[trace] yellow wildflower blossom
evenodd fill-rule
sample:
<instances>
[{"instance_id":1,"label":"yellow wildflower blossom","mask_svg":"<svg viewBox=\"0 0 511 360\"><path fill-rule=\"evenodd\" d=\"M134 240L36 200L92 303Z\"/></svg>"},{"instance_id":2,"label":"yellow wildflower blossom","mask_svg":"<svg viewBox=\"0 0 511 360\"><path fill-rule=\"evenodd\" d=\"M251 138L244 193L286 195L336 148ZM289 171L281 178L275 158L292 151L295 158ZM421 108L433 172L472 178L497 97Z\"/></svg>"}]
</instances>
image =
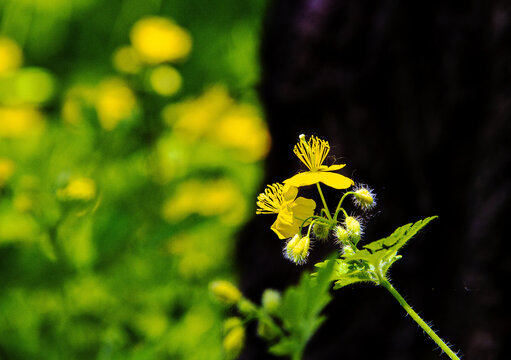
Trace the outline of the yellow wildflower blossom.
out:
<instances>
[{"instance_id":1,"label":"yellow wildflower blossom","mask_svg":"<svg viewBox=\"0 0 511 360\"><path fill-rule=\"evenodd\" d=\"M172 61L179 60L185 57L190 53L192 45L192 40L190 34L184 29L171 20L166 18L153 16L140 19L133 27L130 34L131 43L145 61L151 64L155 64L167 61Z\"/></svg>"},{"instance_id":2,"label":"yellow wildflower blossom","mask_svg":"<svg viewBox=\"0 0 511 360\"><path fill-rule=\"evenodd\" d=\"M23 59L22 51L18 44L9 38L0 35L0 75L6 74L10 72L14 71L20 67L22 63Z\"/></svg>"},{"instance_id":3,"label":"yellow wildflower blossom","mask_svg":"<svg viewBox=\"0 0 511 360\"><path fill-rule=\"evenodd\" d=\"M15 168L15 164L11 159L7 158L0 158L0 188L5 185L6 181L7 182L14 172Z\"/></svg>"},{"instance_id":4,"label":"yellow wildflower blossom","mask_svg":"<svg viewBox=\"0 0 511 360\"><path fill-rule=\"evenodd\" d=\"M77 200L81 200L85 201L93 199L96 195L96 185L93 179L82 177L80 178L76 178L70 181L68 185L64 189L59 189L57 193L58 197L62 199Z\"/></svg>"},{"instance_id":5,"label":"yellow wildflower blossom","mask_svg":"<svg viewBox=\"0 0 511 360\"><path fill-rule=\"evenodd\" d=\"M331 172L343 168L345 164L334 165L330 166L322 165L329 152L330 146L328 142L313 136L306 142L305 135L300 135L300 139L298 143L294 148L294 152L301 161L306 165L309 170L298 174L283 182L288 185L298 187L315 184L321 182L328 186L338 189L344 189L348 188L354 184L352 180L340 174Z\"/></svg>"},{"instance_id":6,"label":"yellow wildflower blossom","mask_svg":"<svg viewBox=\"0 0 511 360\"><path fill-rule=\"evenodd\" d=\"M0 106L0 138L20 138L25 136L38 134L45 128L45 121L43 116L38 109L29 106L9 107L4 107Z\"/></svg>"},{"instance_id":7,"label":"yellow wildflower blossom","mask_svg":"<svg viewBox=\"0 0 511 360\"><path fill-rule=\"evenodd\" d=\"M137 103L135 95L130 87L120 78L110 78L101 82L98 87L95 102L96 109L101 126L107 131L114 130L121 121L129 119L133 114L137 106Z\"/></svg>"},{"instance_id":8,"label":"yellow wildflower blossom","mask_svg":"<svg viewBox=\"0 0 511 360\"><path fill-rule=\"evenodd\" d=\"M278 214L277 219L274 223L271 228L278 236L281 240L292 237L298 233L300 227L304 221L313 215L316 204L313 200L301 197L296 198L298 191L297 187L276 183L268 186L257 198L257 206L259 207L256 211L257 214Z\"/></svg>"}]
</instances>

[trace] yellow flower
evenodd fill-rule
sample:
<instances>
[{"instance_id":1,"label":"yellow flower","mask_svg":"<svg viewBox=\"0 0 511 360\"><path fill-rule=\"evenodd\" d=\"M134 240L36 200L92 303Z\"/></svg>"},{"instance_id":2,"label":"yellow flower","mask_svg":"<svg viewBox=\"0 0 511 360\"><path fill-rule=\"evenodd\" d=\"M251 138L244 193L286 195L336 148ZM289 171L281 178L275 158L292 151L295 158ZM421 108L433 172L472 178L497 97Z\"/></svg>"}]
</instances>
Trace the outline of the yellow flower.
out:
<instances>
[{"instance_id":1,"label":"yellow flower","mask_svg":"<svg viewBox=\"0 0 511 360\"><path fill-rule=\"evenodd\" d=\"M20 138L29 135L38 134L45 128L45 119L39 110L33 107L28 106L10 107L4 107L0 106L0 138Z\"/></svg>"},{"instance_id":2,"label":"yellow flower","mask_svg":"<svg viewBox=\"0 0 511 360\"><path fill-rule=\"evenodd\" d=\"M257 198L257 207L256 214L278 214L277 219L274 223L271 228L278 236L281 240L292 237L298 233L299 229L303 222L313 215L316 204L313 200L301 197L296 198L298 191L296 187L276 183L268 186ZM311 222L307 221L305 225Z\"/></svg>"},{"instance_id":3,"label":"yellow flower","mask_svg":"<svg viewBox=\"0 0 511 360\"><path fill-rule=\"evenodd\" d=\"M296 187L306 186L321 182L328 186L338 189L344 189L348 188L354 184L352 180L340 174L331 172L343 168L346 164L327 166L322 164L328 154L330 149L328 142L313 136L306 142L305 135L300 135L300 139L298 143L294 148L294 152L301 161L308 167L309 171L300 173L284 181L285 184Z\"/></svg>"},{"instance_id":4,"label":"yellow flower","mask_svg":"<svg viewBox=\"0 0 511 360\"><path fill-rule=\"evenodd\" d=\"M185 57L190 53L192 45L192 40L190 34L185 30L169 19L160 17L148 17L138 20L133 27L130 34L131 43L145 61L151 64L155 64L167 61L172 61L179 60Z\"/></svg>"},{"instance_id":5,"label":"yellow flower","mask_svg":"<svg viewBox=\"0 0 511 360\"><path fill-rule=\"evenodd\" d=\"M121 78L114 77L102 81L98 87L95 102L96 109L101 126L108 131L112 130L117 127L120 122L128 119L132 116L136 109L137 103L135 95L131 89Z\"/></svg>"},{"instance_id":6,"label":"yellow flower","mask_svg":"<svg viewBox=\"0 0 511 360\"><path fill-rule=\"evenodd\" d=\"M0 156L0 189L7 182L14 172L15 168L15 164L11 159L7 158L1 158Z\"/></svg>"},{"instance_id":7,"label":"yellow flower","mask_svg":"<svg viewBox=\"0 0 511 360\"><path fill-rule=\"evenodd\" d=\"M0 75L6 74L17 69L21 66L23 59L22 51L18 44L12 40L6 37L0 36Z\"/></svg>"},{"instance_id":8,"label":"yellow flower","mask_svg":"<svg viewBox=\"0 0 511 360\"><path fill-rule=\"evenodd\" d=\"M68 185L64 188L57 191L57 196L62 199L67 200L80 200L87 201L93 199L96 195L96 186L95 181L89 178L82 177L76 178L70 181Z\"/></svg>"}]
</instances>

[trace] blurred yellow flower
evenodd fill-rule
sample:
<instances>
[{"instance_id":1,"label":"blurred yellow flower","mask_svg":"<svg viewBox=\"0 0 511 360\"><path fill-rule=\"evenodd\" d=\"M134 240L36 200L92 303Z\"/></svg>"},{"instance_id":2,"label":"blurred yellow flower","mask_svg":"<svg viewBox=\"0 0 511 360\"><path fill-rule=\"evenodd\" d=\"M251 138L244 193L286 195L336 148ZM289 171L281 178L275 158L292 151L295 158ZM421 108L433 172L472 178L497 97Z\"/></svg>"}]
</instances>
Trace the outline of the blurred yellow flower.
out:
<instances>
[{"instance_id":1,"label":"blurred yellow flower","mask_svg":"<svg viewBox=\"0 0 511 360\"><path fill-rule=\"evenodd\" d=\"M117 70L124 73L133 74L138 73L141 68L142 64L141 59L139 54L133 47L129 46L122 46L115 51L112 58L112 61L115 68Z\"/></svg>"},{"instance_id":2,"label":"blurred yellow flower","mask_svg":"<svg viewBox=\"0 0 511 360\"><path fill-rule=\"evenodd\" d=\"M196 140L210 133L213 126L223 113L233 105L234 101L228 94L227 90L222 86L214 86L207 90L203 95L196 99L187 100L177 104L168 105L163 111L162 115L166 123L172 126L173 130L183 135L192 140Z\"/></svg>"},{"instance_id":3,"label":"blurred yellow flower","mask_svg":"<svg viewBox=\"0 0 511 360\"><path fill-rule=\"evenodd\" d=\"M169 19L157 16L144 18L136 22L131 31L130 36L131 42L133 46L140 54L146 62L153 64L169 61L173 61L181 59L187 56L191 50L192 42L190 34L184 29L179 26Z\"/></svg>"},{"instance_id":4,"label":"blurred yellow flower","mask_svg":"<svg viewBox=\"0 0 511 360\"><path fill-rule=\"evenodd\" d=\"M0 36L0 75L13 71L17 69L21 66L23 60L22 52L18 44L9 38Z\"/></svg>"},{"instance_id":5,"label":"blurred yellow flower","mask_svg":"<svg viewBox=\"0 0 511 360\"><path fill-rule=\"evenodd\" d=\"M131 117L132 116L137 104L135 96L133 92L123 80L119 78L110 78L101 82L98 87L96 96L95 105L101 126L106 130L112 130L117 127L120 122Z\"/></svg>"},{"instance_id":6,"label":"blurred yellow flower","mask_svg":"<svg viewBox=\"0 0 511 360\"><path fill-rule=\"evenodd\" d=\"M296 187L276 183L268 186L257 198L257 207L256 214L278 214L277 219L274 223L271 228L278 236L281 240L292 237L298 233L299 229L302 224L307 225L311 220L305 221L313 215L317 204L312 200L301 197L297 198L298 190Z\"/></svg>"},{"instance_id":7,"label":"blurred yellow flower","mask_svg":"<svg viewBox=\"0 0 511 360\"><path fill-rule=\"evenodd\" d=\"M226 88L219 84L207 90L203 95L196 99L189 100L176 104L167 105L162 112L162 116L165 122L172 127L174 131L195 142L200 138L205 138L226 148L236 150L236 155L241 161L248 162L260 160L265 157L270 147L271 139L266 125L255 107L248 104L238 104L230 97Z\"/></svg>"},{"instance_id":8,"label":"blurred yellow flower","mask_svg":"<svg viewBox=\"0 0 511 360\"><path fill-rule=\"evenodd\" d=\"M217 280L210 283L210 289L212 293L216 299L227 304L234 304L238 302L242 298L242 294L236 286L230 282L226 280Z\"/></svg>"},{"instance_id":9,"label":"blurred yellow flower","mask_svg":"<svg viewBox=\"0 0 511 360\"><path fill-rule=\"evenodd\" d=\"M0 107L0 137L11 138L18 138L23 136L36 134L43 130L45 126L45 122L42 114L35 108L28 106L20 106L18 107Z\"/></svg>"},{"instance_id":10,"label":"blurred yellow flower","mask_svg":"<svg viewBox=\"0 0 511 360\"><path fill-rule=\"evenodd\" d=\"M135 319L135 323L137 327L147 338L152 339L156 339L163 335L167 329L169 325L166 314L162 311L154 310L146 311L137 315Z\"/></svg>"},{"instance_id":11,"label":"blurred yellow flower","mask_svg":"<svg viewBox=\"0 0 511 360\"><path fill-rule=\"evenodd\" d=\"M182 84L182 80L181 76L177 70L171 66L167 65L160 65L151 71L149 78L150 85L154 91L160 95L165 96L169 96L173 95L180 90Z\"/></svg>"},{"instance_id":12,"label":"blurred yellow flower","mask_svg":"<svg viewBox=\"0 0 511 360\"><path fill-rule=\"evenodd\" d=\"M8 158L0 158L0 188L4 186L6 182L7 182L14 172L15 168L15 162Z\"/></svg>"},{"instance_id":13,"label":"blurred yellow flower","mask_svg":"<svg viewBox=\"0 0 511 360\"><path fill-rule=\"evenodd\" d=\"M292 186L299 187L314 184L321 182L331 187L338 189L343 189L348 188L354 184L352 180L340 174L331 172L343 168L346 164L327 166L322 164L328 154L330 149L329 143L312 135L308 141L305 140L305 135L300 135L298 144L294 148L294 152L301 161L306 165L309 170L298 174L284 181L284 183Z\"/></svg>"},{"instance_id":14,"label":"blurred yellow flower","mask_svg":"<svg viewBox=\"0 0 511 360\"><path fill-rule=\"evenodd\" d=\"M96 185L93 179L88 178L84 177L80 177L71 180L66 187L58 190L57 194L59 198L66 200L81 200L85 201L93 199L96 195Z\"/></svg>"},{"instance_id":15,"label":"blurred yellow flower","mask_svg":"<svg viewBox=\"0 0 511 360\"><path fill-rule=\"evenodd\" d=\"M169 221L179 221L191 214L195 213L204 216L211 216L228 214L233 211L238 211L237 204L244 201L239 189L230 180L224 179L205 181L200 181L194 179L181 184L176 188L175 195L167 200L163 205L162 214L165 219Z\"/></svg>"},{"instance_id":16,"label":"blurred yellow flower","mask_svg":"<svg viewBox=\"0 0 511 360\"><path fill-rule=\"evenodd\" d=\"M268 153L270 145L270 136L265 123L259 115L255 107L247 104L242 104L232 107L222 116L218 123L214 128L214 138L224 145L235 149L241 152L240 158L246 161L255 161L263 159Z\"/></svg>"}]
</instances>

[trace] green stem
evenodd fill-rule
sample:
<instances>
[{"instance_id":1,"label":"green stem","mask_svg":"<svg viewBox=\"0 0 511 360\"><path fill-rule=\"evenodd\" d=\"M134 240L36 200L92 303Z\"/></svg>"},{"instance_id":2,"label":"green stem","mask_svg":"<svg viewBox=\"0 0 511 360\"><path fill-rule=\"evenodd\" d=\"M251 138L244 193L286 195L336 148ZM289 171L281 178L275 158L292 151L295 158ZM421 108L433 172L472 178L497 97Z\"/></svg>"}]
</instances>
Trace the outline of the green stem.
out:
<instances>
[{"instance_id":1,"label":"green stem","mask_svg":"<svg viewBox=\"0 0 511 360\"><path fill-rule=\"evenodd\" d=\"M441 349L444 352L453 360L461 360L450 348L427 324L411 307L393 286L387 281L389 280L384 279L379 283L388 290L397 300L400 304L405 310L417 323L424 331L428 336L430 336Z\"/></svg>"},{"instance_id":2,"label":"green stem","mask_svg":"<svg viewBox=\"0 0 511 360\"><path fill-rule=\"evenodd\" d=\"M322 200L324 207L326 211L326 214L330 221L331 219L332 221L332 217L327 205L323 194L319 183L316 183L318 191Z\"/></svg>"},{"instance_id":3,"label":"green stem","mask_svg":"<svg viewBox=\"0 0 511 360\"><path fill-rule=\"evenodd\" d=\"M341 198L337 206L334 216L334 219L337 223L337 219L339 211L342 209L346 216L347 216L345 211L341 207L341 206L343 202L347 195L354 194L354 192L349 191L351 192L346 192Z\"/></svg>"}]
</instances>

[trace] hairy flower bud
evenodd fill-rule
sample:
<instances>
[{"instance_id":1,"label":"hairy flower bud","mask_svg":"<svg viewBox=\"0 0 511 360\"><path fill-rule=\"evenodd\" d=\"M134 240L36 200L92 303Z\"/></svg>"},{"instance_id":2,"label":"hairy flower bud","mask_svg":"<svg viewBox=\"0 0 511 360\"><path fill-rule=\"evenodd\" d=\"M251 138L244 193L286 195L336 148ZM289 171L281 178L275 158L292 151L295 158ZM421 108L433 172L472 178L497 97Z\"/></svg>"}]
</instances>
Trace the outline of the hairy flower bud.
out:
<instances>
[{"instance_id":1,"label":"hairy flower bud","mask_svg":"<svg viewBox=\"0 0 511 360\"><path fill-rule=\"evenodd\" d=\"M310 237L307 235L302 237L300 234L296 234L291 240L289 240L285 248L285 257L297 264L301 264L305 262L307 257L309 253L310 241Z\"/></svg>"},{"instance_id":2,"label":"hairy flower bud","mask_svg":"<svg viewBox=\"0 0 511 360\"><path fill-rule=\"evenodd\" d=\"M349 216L345 218L345 227L349 235L350 240L352 241L355 246L361 238L362 228L360 223L355 217Z\"/></svg>"},{"instance_id":3,"label":"hairy flower bud","mask_svg":"<svg viewBox=\"0 0 511 360\"><path fill-rule=\"evenodd\" d=\"M241 299L242 295L240 291L231 283L227 281L223 280L213 281L210 285L210 289L214 296L220 301L230 305L236 303Z\"/></svg>"},{"instance_id":4,"label":"hairy flower bud","mask_svg":"<svg viewBox=\"0 0 511 360\"><path fill-rule=\"evenodd\" d=\"M373 190L367 187L363 186L359 186L354 192L353 196L354 200L354 202L357 206L363 210L368 210L374 207L376 204L375 196Z\"/></svg>"},{"instance_id":5,"label":"hairy flower bud","mask_svg":"<svg viewBox=\"0 0 511 360\"><path fill-rule=\"evenodd\" d=\"M349 234L347 230L342 226L339 225L334 228L334 232L335 236L340 244L343 245L348 244Z\"/></svg>"},{"instance_id":6,"label":"hairy flower bud","mask_svg":"<svg viewBox=\"0 0 511 360\"><path fill-rule=\"evenodd\" d=\"M314 223L313 227L312 228L313 233L318 240L324 240L328 239L329 234L330 230L329 226L319 223Z\"/></svg>"}]
</instances>

